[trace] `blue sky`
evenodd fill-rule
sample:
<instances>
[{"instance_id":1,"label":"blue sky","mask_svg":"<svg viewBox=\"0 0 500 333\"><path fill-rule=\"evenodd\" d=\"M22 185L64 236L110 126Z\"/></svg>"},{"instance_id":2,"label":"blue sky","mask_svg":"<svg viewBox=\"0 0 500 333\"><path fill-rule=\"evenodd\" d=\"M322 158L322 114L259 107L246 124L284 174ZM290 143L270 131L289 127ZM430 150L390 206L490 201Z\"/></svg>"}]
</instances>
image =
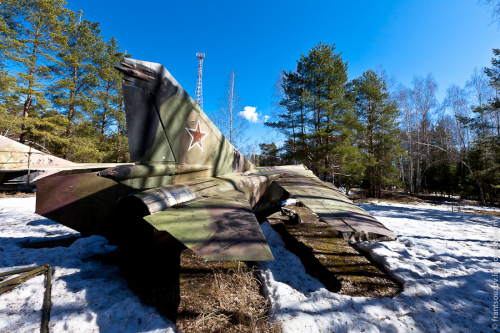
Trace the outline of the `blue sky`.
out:
<instances>
[{"instance_id":1,"label":"blue sky","mask_svg":"<svg viewBox=\"0 0 500 333\"><path fill-rule=\"evenodd\" d=\"M136 59L162 63L193 98L196 86L198 60L195 53L204 51L203 85L204 111L215 111L232 68L236 72L238 90L244 106L256 107L259 123L251 123L247 132L251 142L277 140L278 136L262 124L263 117L272 113L271 98L273 85L282 69L293 70L299 58L320 42L334 44L349 64L349 79L356 78L369 69L376 69L379 64L400 83L410 87L414 75L424 76L431 71L439 84L438 101L442 102L447 87L453 83L463 86L475 67L489 66L493 48L500 48L500 34L497 23L490 24L490 13L474 0L364 1L192 1L68 0L68 7L74 11L82 9L86 19L100 23L104 38L116 37L120 46Z\"/></svg>"}]
</instances>

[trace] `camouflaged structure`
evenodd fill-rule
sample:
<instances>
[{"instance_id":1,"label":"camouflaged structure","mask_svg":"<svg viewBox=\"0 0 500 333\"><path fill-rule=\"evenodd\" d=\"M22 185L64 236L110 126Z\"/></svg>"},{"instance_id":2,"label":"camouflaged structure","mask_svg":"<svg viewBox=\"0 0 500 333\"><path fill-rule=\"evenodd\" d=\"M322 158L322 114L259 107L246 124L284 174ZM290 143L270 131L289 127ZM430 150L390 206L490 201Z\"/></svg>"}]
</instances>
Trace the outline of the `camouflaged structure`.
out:
<instances>
[{"instance_id":1,"label":"camouflaged structure","mask_svg":"<svg viewBox=\"0 0 500 333\"><path fill-rule=\"evenodd\" d=\"M235 149L165 68L159 64L130 59L126 59L118 69L124 73L123 91L132 165L119 166L92 173L55 175L39 180L37 196L37 213L80 231L83 235L100 234L121 239L125 243L133 242L140 238L155 243L167 242L173 237L207 260L273 260L272 255L254 213L270 207L289 195L296 197L315 212L322 220L343 233L345 238L351 240L388 240L397 238L394 234L362 209L356 206L332 184L322 182L302 165L257 168Z\"/></svg>"}]
</instances>

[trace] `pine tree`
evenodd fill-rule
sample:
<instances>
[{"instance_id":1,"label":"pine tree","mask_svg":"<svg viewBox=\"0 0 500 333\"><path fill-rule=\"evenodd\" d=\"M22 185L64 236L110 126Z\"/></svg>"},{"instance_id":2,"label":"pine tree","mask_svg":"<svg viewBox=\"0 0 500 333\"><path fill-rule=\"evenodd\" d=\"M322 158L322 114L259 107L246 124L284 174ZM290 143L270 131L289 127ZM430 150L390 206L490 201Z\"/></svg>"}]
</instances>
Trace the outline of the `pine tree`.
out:
<instances>
[{"instance_id":1,"label":"pine tree","mask_svg":"<svg viewBox=\"0 0 500 333\"><path fill-rule=\"evenodd\" d=\"M495 93L494 96L485 107L481 108L477 106L475 107L476 111L478 109L489 116L489 123L487 126L491 129L491 134L495 136L500 137L500 72L500 49L492 49L495 57L491 59L492 68L485 68L484 72L488 76L489 80L489 84L493 89Z\"/></svg>"},{"instance_id":2,"label":"pine tree","mask_svg":"<svg viewBox=\"0 0 500 333\"><path fill-rule=\"evenodd\" d=\"M99 161L108 161L123 160L128 152L124 145L126 133L125 128L125 121L123 103L123 98L121 90L122 75L114 69L114 66L119 65L126 55L120 51L117 40L112 36L102 49L98 57L98 62L97 73L99 80L99 88L94 91L93 96L93 100L96 106L92 113L92 122L97 135L92 144L100 151Z\"/></svg>"},{"instance_id":3,"label":"pine tree","mask_svg":"<svg viewBox=\"0 0 500 333\"><path fill-rule=\"evenodd\" d=\"M303 83L304 91L301 95L304 99L306 107L309 111L310 115L310 124L314 129L307 137L313 144L313 153L315 157L313 167L318 174L323 174L326 179L327 173L331 172L331 165L333 162L333 148L341 142L334 140L340 136L342 131L345 102L343 98L345 85L347 81L347 63L344 63L340 53L334 53L335 46L324 45L320 43L310 51L308 55L302 57L298 64L297 71L301 77Z\"/></svg>"},{"instance_id":4,"label":"pine tree","mask_svg":"<svg viewBox=\"0 0 500 333\"><path fill-rule=\"evenodd\" d=\"M270 143L268 144L264 143L260 143L259 145L261 152L258 158L259 162L259 166L275 166L280 165L280 162L279 151L275 143Z\"/></svg>"},{"instance_id":5,"label":"pine tree","mask_svg":"<svg viewBox=\"0 0 500 333\"><path fill-rule=\"evenodd\" d=\"M22 69L17 73L17 84L14 93L23 96L22 115L23 120L21 128L20 141L24 142L28 135L33 136L33 132L37 131L39 136L42 132L41 128L46 128L44 122L39 129L34 129L37 125L36 118L50 107L50 103L46 98L44 92L45 84L51 77L50 63L54 60L53 56L60 44L64 42L62 31L63 24L66 18L67 10L63 7L66 2L62 0L6 0L5 5L15 11L17 15L15 24L24 27L16 32L16 42L12 44L9 60L17 67ZM50 122L54 115L48 117L44 113L43 118ZM53 125L60 124L59 120ZM57 134L51 138L57 138Z\"/></svg>"},{"instance_id":6,"label":"pine tree","mask_svg":"<svg viewBox=\"0 0 500 333\"><path fill-rule=\"evenodd\" d=\"M287 138L284 143L282 156L285 162L289 164L294 164L301 160L307 160L308 156L304 154L299 154L299 152L305 152L308 150L297 148L300 146L305 147L305 131L304 110L301 97L302 89L298 75L295 71L287 74L284 70L277 80L274 89L274 101L275 109L272 121L268 121L264 124L279 131Z\"/></svg>"},{"instance_id":7,"label":"pine tree","mask_svg":"<svg viewBox=\"0 0 500 333\"><path fill-rule=\"evenodd\" d=\"M124 105L123 94L120 88L119 101L119 106L114 115L116 122L116 132L112 135L111 140L112 140L114 149L112 150L113 154L109 157L108 161L113 161L117 163L122 162L130 162L130 158L127 131L125 114Z\"/></svg>"},{"instance_id":8,"label":"pine tree","mask_svg":"<svg viewBox=\"0 0 500 333\"><path fill-rule=\"evenodd\" d=\"M16 133L20 123L19 115L16 111L15 105L20 105L19 95L14 94L16 79L8 65L8 60L12 55L12 51L16 49L17 40L16 37L19 32L20 27L18 21L18 15L15 7L8 3L2 2L0 5L0 134L4 135Z\"/></svg>"},{"instance_id":9,"label":"pine tree","mask_svg":"<svg viewBox=\"0 0 500 333\"><path fill-rule=\"evenodd\" d=\"M285 96L280 103L283 107L266 126L272 127L289 137L285 145L285 158L290 159L297 163L303 163L325 179L330 174L337 172L345 175L350 170L356 169L355 165L359 165L358 158L353 160L348 157L356 155L353 145L353 137L359 125L352 106L345 97L345 90L347 79L347 63L343 61L341 53L335 53L335 46L319 43L307 55L303 55L297 63L297 70L284 73L282 86Z\"/></svg>"},{"instance_id":10,"label":"pine tree","mask_svg":"<svg viewBox=\"0 0 500 333\"><path fill-rule=\"evenodd\" d=\"M380 197L380 192L383 185L398 184L398 170L396 163L403 154L403 150L400 144L401 142L398 118L399 112L396 103L390 100L385 80L378 75L373 70L368 70L359 78L355 80L352 84L353 95L360 118L365 125L360 146L365 153L365 165L367 168L364 179L367 186L365 193L369 196L375 196Z\"/></svg>"},{"instance_id":11,"label":"pine tree","mask_svg":"<svg viewBox=\"0 0 500 333\"><path fill-rule=\"evenodd\" d=\"M100 35L99 24L85 20L80 23L82 12L76 13L70 13L69 18L65 25L64 32L66 39L60 51L57 55L57 61L51 68L55 75L56 80L50 88L52 102L57 107L66 115L69 123L66 132L66 137L71 137L72 125L79 118L85 118L83 112L92 108L92 102L89 95L89 91L97 87L99 82L96 72L97 57L103 45Z\"/></svg>"}]
</instances>

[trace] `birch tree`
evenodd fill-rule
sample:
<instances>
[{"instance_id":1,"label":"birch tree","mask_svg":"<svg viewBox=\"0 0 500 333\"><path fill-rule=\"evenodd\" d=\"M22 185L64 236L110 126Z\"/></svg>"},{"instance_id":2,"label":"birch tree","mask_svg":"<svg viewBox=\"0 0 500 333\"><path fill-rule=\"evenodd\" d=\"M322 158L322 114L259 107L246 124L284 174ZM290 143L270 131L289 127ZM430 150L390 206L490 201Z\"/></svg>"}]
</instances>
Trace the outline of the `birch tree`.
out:
<instances>
[{"instance_id":1,"label":"birch tree","mask_svg":"<svg viewBox=\"0 0 500 333\"><path fill-rule=\"evenodd\" d=\"M225 88L224 95L220 98L217 111L213 116L214 122L226 137L232 145L241 150L245 140L245 131L247 130L248 126L246 119L239 115L238 113L242 111L241 98L237 90L236 85L237 81L235 71L231 69Z\"/></svg>"}]
</instances>

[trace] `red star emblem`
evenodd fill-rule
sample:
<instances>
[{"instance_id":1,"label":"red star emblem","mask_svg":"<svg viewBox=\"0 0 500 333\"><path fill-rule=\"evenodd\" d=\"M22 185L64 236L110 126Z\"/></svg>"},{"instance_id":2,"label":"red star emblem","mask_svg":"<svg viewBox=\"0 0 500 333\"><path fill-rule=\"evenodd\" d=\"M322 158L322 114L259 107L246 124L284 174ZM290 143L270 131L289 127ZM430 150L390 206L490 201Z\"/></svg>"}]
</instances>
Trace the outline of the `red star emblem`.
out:
<instances>
[{"instance_id":1,"label":"red star emblem","mask_svg":"<svg viewBox=\"0 0 500 333\"><path fill-rule=\"evenodd\" d=\"M190 147L189 145L188 151L192 149L194 146L198 146L201 150L203 152L204 152L203 145L203 140L210 133L201 130L199 118L196 126L195 129L190 128L186 127L186 129L191 138Z\"/></svg>"}]
</instances>

